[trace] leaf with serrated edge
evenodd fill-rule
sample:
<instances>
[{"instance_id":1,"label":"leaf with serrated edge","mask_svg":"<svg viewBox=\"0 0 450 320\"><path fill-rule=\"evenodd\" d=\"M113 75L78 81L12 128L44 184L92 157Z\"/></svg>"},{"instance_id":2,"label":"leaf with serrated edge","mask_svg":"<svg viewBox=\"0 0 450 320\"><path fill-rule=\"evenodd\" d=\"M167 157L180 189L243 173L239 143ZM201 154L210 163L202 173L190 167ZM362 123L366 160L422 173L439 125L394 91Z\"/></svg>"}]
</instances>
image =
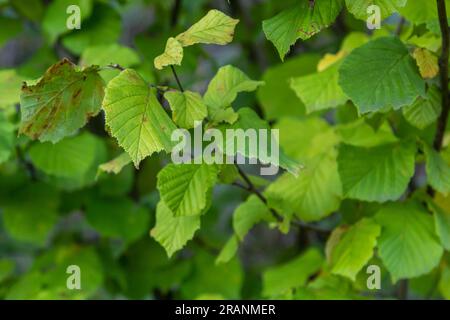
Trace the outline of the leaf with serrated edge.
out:
<instances>
[{"instance_id":1,"label":"leaf with serrated edge","mask_svg":"<svg viewBox=\"0 0 450 320\"><path fill-rule=\"evenodd\" d=\"M173 113L172 115L174 122L180 126L180 127L189 129L194 127L195 121L202 121L207 115L207 108L205 104L201 95L195 92L187 91L182 92L174 91L169 91L164 94L164 96L168 101Z\"/></svg>"},{"instance_id":2,"label":"leaf with serrated edge","mask_svg":"<svg viewBox=\"0 0 450 320\"><path fill-rule=\"evenodd\" d=\"M340 178L342 182L344 197L361 200L383 202L400 198L407 188L409 182L414 173L416 148L414 144L402 141L402 142L378 146L370 148L362 147L356 147L344 144L339 148L338 163L338 167Z\"/></svg>"},{"instance_id":3,"label":"leaf with serrated edge","mask_svg":"<svg viewBox=\"0 0 450 320\"><path fill-rule=\"evenodd\" d=\"M364 218L348 229L334 248L331 255L332 265L332 273L338 274L349 278L354 281L358 273L370 259L373 255L374 249L376 245L376 240L379 235L381 230L380 226L371 219Z\"/></svg>"},{"instance_id":4,"label":"leaf with serrated edge","mask_svg":"<svg viewBox=\"0 0 450 320\"><path fill-rule=\"evenodd\" d=\"M165 112L156 97L156 89L150 87L140 75L135 70L127 69L108 83L103 103L103 107L106 117L106 125L111 129L111 133L117 140L119 144L130 156L135 166L138 167L140 161L156 152L163 151L170 152L172 148L171 133L176 129L175 125Z\"/></svg>"},{"instance_id":5,"label":"leaf with serrated edge","mask_svg":"<svg viewBox=\"0 0 450 320\"><path fill-rule=\"evenodd\" d=\"M373 40L359 48L355 49L343 62L339 71L339 83L345 94L355 103L360 113L374 112L389 106L398 109L404 106L412 104L418 96L425 96L425 83L419 74L418 69L407 48L401 41L393 37L386 37Z\"/></svg>"},{"instance_id":6,"label":"leaf with serrated edge","mask_svg":"<svg viewBox=\"0 0 450 320\"><path fill-rule=\"evenodd\" d=\"M22 88L21 101L21 120L20 133L24 134L33 139L38 139L43 142L48 141L55 143L65 137L73 134L79 129L85 125L89 118L94 116L101 110L101 104L104 94L104 82L98 74L98 67L93 66L78 72L69 60L65 59L50 67L37 84L30 86L24 84Z\"/></svg>"},{"instance_id":7,"label":"leaf with serrated edge","mask_svg":"<svg viewBox=\"0 0 450 320\"><path fill-rule=\"evenodd\" d=\"M157 206L156 213L156 224L149 234L164 247L169 257L170 257L176 252L183 248L187 242L193 238L195 233L200 227L200 216L185 216L175 217L172 212L163 201L160 201Z\"/></svg>"},{"instance_id":8,"label":"leaf with serrated edge","mask_svg":"<svg viewBox=\"0 0 450 320\"><path fill-rule=\"evenodd\" d=\"M208 196L217 179L218 169L215 165L208 165L204 163L202 164L170 164L165 167L159 172L158 177L157 186L162 199L175 216L191 216L200 215L203 209L207 206Z\"/></svg>"},{"instance_id":9,"label":"leaf with serrated edge","mask_svg":"<svg viewBox=\"0 0 450 320\"><path fill-rule=\"evenodd\" d=\"M439 89L435 86L431 86L427 92L426 97L420 97L412 104L401 109L406 120L411 124L416 127L420 129L424 129L430 125L435 122L441 113L442 106L441 105L441 95Z\"/></svg>"},{"instance_id":10,"label":"leaf with serrated edge","mask_svg":"<svg viewBox=\"0 0 450 320\"><path fill-rule=\"evenodd\" d=\"M199 43L223 45L230 43L233 39L235 27L239 21L239 20L231 18L217 10L210 10L202 19L193 25L186 31L178 35L176 38L184 47Z\"/></svg>"},{"instance_id":11,"label":"leaf with serrated edge","mask_svg":"<svg viewBox=\"0 0 450 320\"><path fill-rule=\"evenodd\" d=\"M399 279L416 277L425 274L429 272L438 265L444 250L439 243L433 227L433 221L431 215L418 204L411 202L405 203L392 203L381 209L375 216L376 222L382 226L382 231L378 241L379 256L390 273L394 283Z\"/></svg>"}]
</instances>

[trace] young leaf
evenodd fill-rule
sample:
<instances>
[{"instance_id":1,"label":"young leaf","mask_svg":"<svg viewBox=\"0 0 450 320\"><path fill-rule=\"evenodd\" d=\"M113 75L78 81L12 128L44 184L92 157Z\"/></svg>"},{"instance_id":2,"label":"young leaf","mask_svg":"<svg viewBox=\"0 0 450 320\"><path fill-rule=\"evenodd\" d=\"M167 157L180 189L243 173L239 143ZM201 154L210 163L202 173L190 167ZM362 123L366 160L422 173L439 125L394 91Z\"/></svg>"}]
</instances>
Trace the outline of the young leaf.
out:
<instances>
[{"instance_id":1,"label":"young leaf","mask_svg":"<svg viewBox=\"0 0 450 320\"><path fill-rule=\"evenodd\" d=\"M332 273L341 275L349 278L354 281L358 273L371 258L373 255L374 249L376 245L376 240L382 229L372 219L364 218L348 229L332 251L331 257L332 263Z\"/></svg>"},{"instance_id":2,"label":"young leaf","mask_svg":"<svg viewBox=\"0 0 450 320\"><path fill-rule=\"evenodd\" d=\"M200 216L174 216L172 212L163 201L160 201L157 206L156 213L156 224L150 233L152 237L162 245L165 249L169 258L173 256L173 254L183 248L187 242L193 238L195 233L200 227Z\"/></svg>"},{"instance_id":3,"label":"young leaf","mask_svg":"<svg viewBox=\"0 0 450 320\"><path fill-rule=\"evenodd\" d=\"M383 208L376 214L375 219L382 227L382 232L378 242L379 254L384 264L391 274L393 283L400 279L416 277L427 273L437 266L443 253L443 249L437 240L433 227L432 217L419 205L411 202L405 203L393 203L388 205Z\"/></svg>"},{"instance_id":4,"label":"young leaf","mask_svg":"<svg viewBox=\"0 0 450 320\"><path fill-rule=\"evenodd\" d=\"M171 164L167 165L164 169L159 172L157 185L160 192L161 198L172 212L174 217L187 216L193 216L200 215L207 205L208 195L212 190L217 178L218 171L216 166L205 164L179 164L181 165Z\"/></svg>"},{"instance_id":5,"label":"young leaf","mask_svg":"<svg viewBox=\"0 0 450 320\"><path fill-rule=\"evenodd\" d=\"M49 68L37 84L30 86L24 84L22 88L21 101L21 124L19 132L28 136L33 139L38 139L42 142L49 141L55 143L65 137L73 134L79 129L85 125L89 118L96 115L101 110L101 104L104 94L104 83L98 73L98 67L94 66L79 71L69 60L65 59Z\"/></svg>"},{"instance_id":6,"label":"young leaf","mask_svg":"<svg viewBox=\"0 0 450 320\"><path fill-rule=\"evenodd\" d=\"M357 18L365 21L368 17L367 8L372 5L375 5L379 7L381 12L381 18L384 19L388 17L393 13L398 11L398 10L406 5L407 0L346 0L346 5L349 11Z\"/></svg>"},{"instance_id":7,"label":"young leaf","mask_svg":"<svg viewBox=\"0 0 450 320\"><path fill-rule=\"evenodd\" d=\"M385 107L391 106L395 109L411 104L415 101L417 97L425 95L425 84L418 72L417 67L404 44L396 38L392 37L385 37L376 39L355 50L345 59L340 68L339 73L339 82L345 94L355 103L358 108L360 113L364 113L377 111Z\"/></svg>"},{"instance_id":8,"label":"young leaf","mask_svg":"<svg viewBox=\"0 0 450 320\"><path fill-rule=\"evenodd\" d=\"M173 113L172 117L175 123L181 127L189 129L194 127L195 121L202 121L206 117L208 112L205 104L202 97L198 93L189 91L180 92L176 91L169 91L164 94L164 96L168 101Z\"/></svg>"},{"instance_id":9,"label":"young leaf","mask_svg":"<svg viewBox=\"0 0 450 320\"><path fill-rule=\"evenodd\" d=\"M405 118L409 123L418 128L422 130L430 125L435 122L441 113L441 95L438 88L435 86L431 86L428 90L425 97L420 97L412 104L401 109Z\"/></svg>"},{"instance_id":10,"label":"young leaf","mask_svg":"<svg viewBox=\"0 0 450 320\"><path fill-rule=\"evenodd\" d=\"M235 27L239 21L239 20L231 18L217 10L210 10L202 19L193 25L186 31L178 35L176 38L182 45L184 47L199 43L223 45L230 43L233 39Z\"/></svg>"},{"instance_id":11,"label":"young leaf","mask_svg":"<svg viewBox=\"0 0 450 320\"><path fill-rule=\"evenodd\" d=\"M273 43L277 49L282 61L292 45L300 38L306 40L329 26L336 18L340 12L343 6L343 0L315 0L312 5L310 0L299 0L297 4L293 7L285 10L274 17L263 21L263 29L267 39Z\"/></svg>"},{"instance_id":12,"label":"young leaf","mask_svg":"<svg viewBox=\"0 0 450 320\"><path fill-rule=\"evenodd\" d=\"M414 144L402 142L400 143L388 144L370 148L360 147L356 147L344 144L339 148L338 163L339 173L343 188L344 196L348 198L369 201L384 202L390 200L397 200L406 190L411 177L413 176L415 167L415 156L416 148Z\"/></svg>"},{"instance_id":13,"label":"young leaf","mask_svg":"<svg viewBox=\"0 0 450 320\"><path fill-rule=\"evenodd\" d=\"M440 154L425 143L424 142L423 147L426 158L426 171L428 182L434 189L443 194L446 195L450 192L450 165Z\"/></svg>"},{"instance_id":14,"label":"young leaf","mask_svg":"<svg viewBox=\"0 0 450 320\"><path fill-rule=\"evenodd\" d=\"M344 104L348 99L342 90L338 83L338 72L339 64L334 65L329 67L324 71L314 74L292 79L290 85L297 95L303 102L305 104L307 113L309 113L330 108L334 108Z\"/></svg>"},{"instance_id":15,"label":"young leaf","mask_svg":"<svg viewBox=\"0 0 450 320\"><path fill-rule=\"evenodd\" d=\"M150 87L140 75L135 70L127 69L114 79L110 81L106 89L105 97L103 101L103 107L106 117L106 124L111 130L111 134L116 138L118 142L130 156L135 166L138 167L140 161L156 152L164 150L169 153L172 148L171 133L177 128L165 112L156 97L156 89Z\"/></svg>"},{"instance_id":16,"label":"young leaf","mask_svg":"<svg viewBox=\"0 0 450 320\"><path fill-rule=\"evenodd\" d=\"M207 90L204 96L204 101L208 107L208 112L213 121L218 122L225 119L227 123L232 123L237 120L237 115L231 110L226 109L232 105L232 103L240 92L250 92L255 90L265 82L252 80L240 70L230 65L228 65L220 68L215 76L210 82ZM223 117L226 112L227 117Z\"/></svg>"},{"instance_id":17,"label":"young leaf","mask_svg":"<svg viewBox=\"0 0 450 320\"><path fill-rule=\"evenodd\" d=\"M173 65L181 65L183 57L183 48L180 42L171 36L167 41L166 46L164 53L160 55L154 59L154 64L155 68L161 70L166 66Z\"/></svg>"}]
</instances>

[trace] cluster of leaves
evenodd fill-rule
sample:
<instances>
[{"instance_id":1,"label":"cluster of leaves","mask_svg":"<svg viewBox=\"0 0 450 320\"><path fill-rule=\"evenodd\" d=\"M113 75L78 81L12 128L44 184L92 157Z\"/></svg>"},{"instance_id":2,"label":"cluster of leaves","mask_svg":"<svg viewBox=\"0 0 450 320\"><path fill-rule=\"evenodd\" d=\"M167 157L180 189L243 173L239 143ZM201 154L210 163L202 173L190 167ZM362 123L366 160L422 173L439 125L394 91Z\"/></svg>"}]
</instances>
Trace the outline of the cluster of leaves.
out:
<instances>
[{"instance_id":1,"label":"cluster of leaves","mask_svg":"<svg viewBox=\"0 0 450 320\"><path fill-rule=\"evenodd\" d=\"M0 297L15 299L117 297L351 299L394 296L396 284L410 279L412 296L450 298L450 136L445 132L448 88L448 54L441 28L446 22L434 1L392 0L325 0L267 1L249 8L236 1L226 7L232 14L208 8L204 1L135 1L53 0L48 6L39 0L0 0L0 46L39 35L41 47L17 67L0 69L0 284ZM170 137L175 129L195 130L197 122L205 129L280 129L280 161L274 164L245 148L216 150L220 156L243 156L279 166L285 171L270 181L248 173L235 164L168 164L174 144ZM82 9L83 29L68 31L66 25L65 8L74 3ZM379 5L384 22L381 29L368 33L365 27L368 5ZM66 290L66 266L79 265L83 274L81 291ZM368 264L381 267L382 290L370 291L366 284ZM145 32L124 36L126 18L129 14ZM159 18L146 25L151 14Z\"/></svg>"}]
</instances>

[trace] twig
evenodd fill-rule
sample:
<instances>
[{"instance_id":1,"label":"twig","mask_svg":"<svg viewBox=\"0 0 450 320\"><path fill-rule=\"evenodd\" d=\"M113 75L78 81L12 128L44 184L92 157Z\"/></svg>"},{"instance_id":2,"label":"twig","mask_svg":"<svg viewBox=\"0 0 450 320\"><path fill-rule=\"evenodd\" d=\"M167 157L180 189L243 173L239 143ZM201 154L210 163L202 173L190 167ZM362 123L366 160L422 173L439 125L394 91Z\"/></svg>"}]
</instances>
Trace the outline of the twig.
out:
<instances>
[{"instance_id":1,"label":"twig","mask_svg":"<svg viewBox=\"0 0 450 320\"><path fill-rule=\"evenodd\" d=\"M254 194L265 204L268 205L268 201L264 196L254 185L246 174L239 166L240 165L235 164L236 167L239 174L246 183L248 187L243 186L238 183L233 183L233 185L237 186ZM328 235L331 231L322 228L304 223L298 220L292 220L291 223L294 226L301 228L308 229L315 232ZM279 222L283 222L283 217L275 209L271 208L269 210L274 218Z\"/></svg>"},{"instance_id":2,"label":"twig","mask_svg":"<svg viewBox=\"0 0 450 320\"><path fill-rule=\"evenodd\" d=\"M175 0L175 2L172 8L171 17L171 27L174 28L175 28L178 22L179 17L180 13L181 5L182 1L180 0Z\"/></svg>"},{"instance_id":3,"label":"twig","mask_svg":"<svg viewBox=\"0 0 450 320\"><path fill-rule=\"evenodd\" d=\"M183 86L182 86L177 74L173 65L170 66L173 74L175 78L179 88L181 92L184 92Z\"/></svg>"},{"instance_id":4,"label":"twig","mask_svg":"<svg viewBox=\"0 0 450 320\"><path fill-rule=\"evenodd\" d=\"M108 64L110 65L106 65L104 68L110 69L114 69L122 71L123 71L127 68L125 68L118 64Z\"/></svg>"},{"instance_id":5,"label":"twig","mask_svg":"<svg viewBox=\"0 0 450 320\"><path fill-rule=\"evenodd\" d=\"M442 37L442 52L439 61L440 77L442 97L442 111L437 124L437 129L433 146L436 151L440 151L442 147L444 135L445 133L450 106L449 101L449 91L448 87L449 83L448 76L449 75L448 66L450 41L449 36L449 27L446 12L446 5L445 0L437 0L437 8L439 17L439 21Z\"/></svg>"}]
</instances>

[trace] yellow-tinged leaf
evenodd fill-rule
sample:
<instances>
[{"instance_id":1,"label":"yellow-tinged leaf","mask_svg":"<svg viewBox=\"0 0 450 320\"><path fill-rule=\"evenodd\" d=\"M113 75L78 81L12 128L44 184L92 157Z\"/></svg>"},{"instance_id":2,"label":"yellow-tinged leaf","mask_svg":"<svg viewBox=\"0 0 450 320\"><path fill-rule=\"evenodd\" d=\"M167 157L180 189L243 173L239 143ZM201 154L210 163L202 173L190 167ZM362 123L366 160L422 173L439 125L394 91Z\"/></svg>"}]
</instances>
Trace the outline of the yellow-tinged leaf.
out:
<instances>
[{"instance_id":1,"label":"yellow-tinged leaf","mask_svg":"<svg viewBox=\"0 0 450 320\"><path fill-rule=\"evenodd\" d=\"M163 67L171 65L180 65L183 58L183 48L180 42L172 37L167 40L166 47L164 53L160 55L154 59L154 67L160 70L164 68Z\"/></svg>"},{"instance_id":2,"label":"yellow-tinged leaf","mask_svg":"<svg viewBox=\"0 0 450 320\"><path fill-rule=\"evenodd\" d=\"M346 56L349 53L344 50L341 50L335 54L328 54L330 53L325 54L323 58L319 61L317 68L318 73L319 72L323 71L332 65Z\"/></svg>"},{"instance_id":3,"label":"yellow-tinged leaf","mask_svg":"<svg viewBox=\"0 0 450 320\"><path fill-rule=\"evenodd\" d=\"M419 68L421 76L425 79L430 79L435 77L439 73L438 59L435 55L426 49L422 48L416 48L413 53L413 57L414 57Z\"/></svg>"},{"instance_id":4,"label":"yellow-tinged leaf","mask_svg":"<svg viewBox=\"0 0 450 320\"><path fill-rule=\"evenodd\" d=\"M232 18L217 10L210 10L205 17L193 25L186 31L178 35L176 38L182 45L184 47L199 43L210 44L224 45L231 42L233 39L235 26L240 21Z\"/></svg>"}]
</instances>

